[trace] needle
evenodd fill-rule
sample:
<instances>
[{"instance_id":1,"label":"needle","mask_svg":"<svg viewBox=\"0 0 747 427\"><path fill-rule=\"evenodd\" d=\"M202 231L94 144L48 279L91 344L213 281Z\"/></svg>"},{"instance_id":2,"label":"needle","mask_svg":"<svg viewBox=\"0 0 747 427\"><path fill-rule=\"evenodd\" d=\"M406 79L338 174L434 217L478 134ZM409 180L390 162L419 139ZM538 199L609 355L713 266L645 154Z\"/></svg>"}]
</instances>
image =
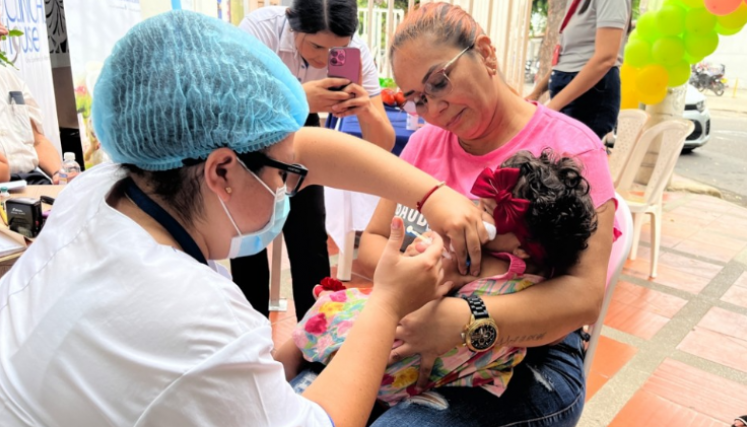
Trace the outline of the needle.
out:
<instances>
[{"instance_id":1,"label":"needle","mask_svg":"<svg viewBox=\"0 0 747 427\"><path fill-rule=\"evenodd\" d=\"M432 239L429 237L424 236L418 232L417 232L411 225L406 228L406 232L409 234L415 235L417 237L423 240L428 245L432 244ZM447 259L451 259L452 258L450 253L444 249L442 252L442 256Z\"/></svg>"}]
</instances>

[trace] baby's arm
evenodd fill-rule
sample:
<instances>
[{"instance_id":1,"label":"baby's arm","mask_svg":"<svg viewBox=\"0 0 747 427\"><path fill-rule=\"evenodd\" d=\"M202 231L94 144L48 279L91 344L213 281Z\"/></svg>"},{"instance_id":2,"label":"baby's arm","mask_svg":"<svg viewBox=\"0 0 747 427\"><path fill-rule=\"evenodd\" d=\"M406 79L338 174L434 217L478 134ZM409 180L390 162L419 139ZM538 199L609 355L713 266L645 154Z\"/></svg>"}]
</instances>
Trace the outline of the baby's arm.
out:
<instances>
[{"instance_id":1,"label":"baby's arm","mask_svg":"<svg viewBox=\"0 0 747 427\"><path fill-rule=\"evenodd\" d=\"M301 369L301 367L305 362L301 350L297 347L292 339L288 339L281 347L275 350L274 355L275 360L283 364L287 382L290 381L297 376Z\"/></svg>"}]
</instances>

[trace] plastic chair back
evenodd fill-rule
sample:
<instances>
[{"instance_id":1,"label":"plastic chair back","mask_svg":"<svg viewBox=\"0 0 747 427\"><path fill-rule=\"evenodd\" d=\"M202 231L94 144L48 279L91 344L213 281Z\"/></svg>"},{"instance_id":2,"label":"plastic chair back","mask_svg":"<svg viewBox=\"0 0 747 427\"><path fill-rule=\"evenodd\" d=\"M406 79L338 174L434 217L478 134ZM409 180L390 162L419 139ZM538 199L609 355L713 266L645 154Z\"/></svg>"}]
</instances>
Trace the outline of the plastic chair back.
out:
<instances>
[{"instance_id":1,"label":"plastic chair back","mask_svg":"<svg viewBox=\"0 0 747 427\"><path fill-rule=\"evenodd\" d=\"M662 142L656 164L657 166L666 159L673 162L669 174L665 175L662 190L662 192L684 145L685 139L694 129L694 125L689 120L681 119L672 119L659 123L644 131L635 145L620 177L615 184L615 188L618 193L624 193L631 188L651 144L657 137L662 136ZM658 173L654 171L647 187L653 188L654 175L661 177L661 173L667 171L663 163Z\"/></svg>"},{"instance_id":2,"label":"plastic chair back","mask_svg":"<svg viewBox=\"0 0 747 427\"><path fill-rule=\"evenodd\" d=\"M644 126L648 119L648 114L641 110L633 109L620 110L618 118L615 145L609 160L609 166L613 182L616 186L635 146L638 141Z\"/></svg>"},{"instance_id":3,"label":"plastic chair back","mask_svg":"<svg viewBox=\"0 0 747 427\"><path fill-rule=\"evenodd\" d=\"M631 248L633 239L633 225L632 216L628 206L620 195L616 194L616 198L618 201L618 208L614 216L622 234L613 244L610 255L607 272L607 280L603 304L598 318L594 325L590 325L589 332L591 336L585 357L584 364L584 369L585 377L588 377L593 359L597 348L604 320L615 288Z\"/></svg>"}]
</instances>

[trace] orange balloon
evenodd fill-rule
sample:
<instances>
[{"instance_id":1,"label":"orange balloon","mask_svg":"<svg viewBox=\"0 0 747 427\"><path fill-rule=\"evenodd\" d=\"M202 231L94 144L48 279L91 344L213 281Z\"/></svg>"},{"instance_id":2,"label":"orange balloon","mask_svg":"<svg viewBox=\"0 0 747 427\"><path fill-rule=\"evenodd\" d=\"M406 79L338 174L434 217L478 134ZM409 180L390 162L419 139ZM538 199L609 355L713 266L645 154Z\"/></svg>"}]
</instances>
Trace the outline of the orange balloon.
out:
<instances>
[{"instance_id":1,"label":"orange balloon","mask_svg":"<svg viewBox=\"0 0 747 427\"><path fill-rule=\"evenodd\" d=\"M714 15L721 16L729 14L735 11L739 7L743 0L704 0L705 8Z\"/></svg>"}]
</instances>

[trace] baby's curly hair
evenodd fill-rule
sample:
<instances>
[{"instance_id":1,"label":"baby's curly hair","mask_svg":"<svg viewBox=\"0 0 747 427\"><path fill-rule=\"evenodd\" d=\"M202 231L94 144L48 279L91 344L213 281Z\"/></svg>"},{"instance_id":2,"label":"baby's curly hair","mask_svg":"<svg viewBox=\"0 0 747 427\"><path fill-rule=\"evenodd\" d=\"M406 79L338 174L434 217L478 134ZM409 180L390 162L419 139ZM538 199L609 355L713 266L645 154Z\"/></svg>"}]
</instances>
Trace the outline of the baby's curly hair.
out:
<instances>
[{"instance_id":1,"label":"baby's curly hair","mask_svg":"<svg viewBox=\"0 0 747 427\"><path fill-rule=\"evenodd\" d=\"M543 267L553 276L563 275L578 261L580 254L588 245L587 241L597 228L597 220L596 211L589 193L589 183L581 174L581 166L570 157L558 156L548 147L537 157L527 151L518 152L500 166L520 169L520 177L514 190L514 196L530 201L530 206L524 218L531 241L541 245L545 252Z\"/></svg>"}]
</instances>

